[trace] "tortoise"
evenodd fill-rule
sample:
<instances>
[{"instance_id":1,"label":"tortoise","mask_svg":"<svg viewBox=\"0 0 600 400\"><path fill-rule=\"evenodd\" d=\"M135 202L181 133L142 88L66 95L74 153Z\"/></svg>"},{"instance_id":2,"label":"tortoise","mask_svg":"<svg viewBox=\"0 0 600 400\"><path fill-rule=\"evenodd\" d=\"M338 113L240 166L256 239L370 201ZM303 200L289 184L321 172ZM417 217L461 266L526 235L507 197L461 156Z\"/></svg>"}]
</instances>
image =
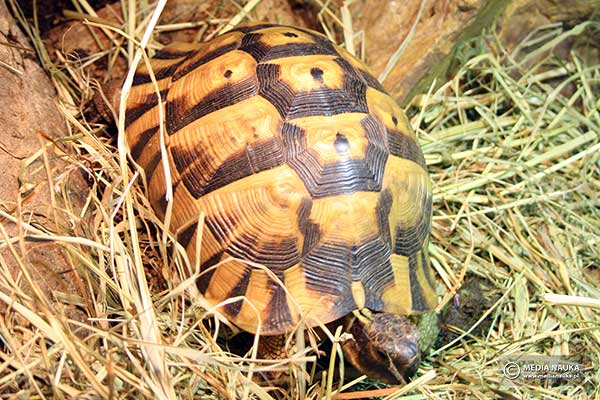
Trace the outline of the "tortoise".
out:
<instances>
[{"instance_id":1,"label":"tortoise","mask_svg":"<svg viewBox=\"0 0 600 400\"><path fill-rule=\"evenodd\" d=\"M196 284L202 297L240 329L266 337L287 334L302 322L306 328L342 320L352 336L343 343L344 356L362 373L392 383L407 381L419 365L420 347L435 330L435 318L427 318L438 302L428 254L432 193L424 157L405 114L362 62L315 31L290 26L260 24L238 27L205 43L168 45L151 58L152 74L145 65L136 71L126 107L125 126L130 155L145 173L148 197L158 217L164 218L168 204L165 194L165 170L161 156L161 126L173 187L171 229L192 260L199 259L200 269ZM158 103L163 104L164 118L161 125ZM201 248L195 245L201 229Z\"/></svg>"}]
</instances>

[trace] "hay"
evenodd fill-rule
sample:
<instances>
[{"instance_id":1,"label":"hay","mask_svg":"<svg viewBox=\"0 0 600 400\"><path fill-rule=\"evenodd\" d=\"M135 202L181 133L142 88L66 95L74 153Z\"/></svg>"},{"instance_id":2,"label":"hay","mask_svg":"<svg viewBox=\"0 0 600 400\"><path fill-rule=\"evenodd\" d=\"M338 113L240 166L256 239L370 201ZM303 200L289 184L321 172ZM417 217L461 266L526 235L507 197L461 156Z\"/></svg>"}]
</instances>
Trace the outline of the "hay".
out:
<instances>
[{"instance_id":1,"label":"hay","mask_svg":"<svg viewBox=\"0 0 600 400\"><path fill-rule=\"evenodd\" d=\"M440 281L441 308L448 305L468 276L477 276L485 282L484 295L495 300L471 327L457 331L457 337L424 360L415 381L405 388L378 387L361 377L343 386L333 375L344 370L333 351L329 370L322 377L300 367L313 359L309 346L281 362L256 361L255 349L246 358L228 353L216 337L226 329L214 311L189 302L184 292L195 284L182 273L188 256L154 215L145 197L142 176L129 168L123 154L98 134L104 127L87 121L82 112L92 90L83 65L62 54L52 64L33 25L28 32L60 95L60 105L74 133L68 141L74 167L83 169L94 181L82 214L89 215L86 237L52 233L29 225L26 238L3 239L5 248L20 239L53 241L62 245L79 264L79 272L87 286L89 306L66 296L60 302L81 307L89 318L85 321L69 320L52 299L42 298L40 289L27 296L5 272L0 275L0 301L9 307L0 320L0 397L59 398L162 398L345 399L384 395L386 399L441 397L504 397L591 398L600 388L599 274L600 190L600 65L587 64L575 52L568 63L544 54L570 37L599 27L590 21L567 30L554 26L536 32L510 54L492 37L482 37L457 56L462 66L440 89L414 99L408 111L421 140L434 185L435 196L431 256ZM146 2L129 2L124 26L104 25L84 0L78 0L78 15L105 27L118 54L135 64L147 57L134 42L124 43L119 31L140 38L141 47L152 51L149 32L201 26L207 38L242 21L260 1L250 1L243 7L233 7L228 19L222 15L194 24L159 26ZM520 352L534 354L577 354L588 369L582 382L546 387L536 382L511 387L501 384L500 357ZM319 15L331 37L340 32L348 42L354 39L349 12L317 0L323 9ZM251 379L258 372L277 369L291 372L289 388L262 387ZM480 335L472 334L487 316L492 322ZM311 378L307 385L298 381L302 376ZM35 278L27 283L35 289ZM14 217L2 211L2 218Z\"/></svg>"}]
</instances>

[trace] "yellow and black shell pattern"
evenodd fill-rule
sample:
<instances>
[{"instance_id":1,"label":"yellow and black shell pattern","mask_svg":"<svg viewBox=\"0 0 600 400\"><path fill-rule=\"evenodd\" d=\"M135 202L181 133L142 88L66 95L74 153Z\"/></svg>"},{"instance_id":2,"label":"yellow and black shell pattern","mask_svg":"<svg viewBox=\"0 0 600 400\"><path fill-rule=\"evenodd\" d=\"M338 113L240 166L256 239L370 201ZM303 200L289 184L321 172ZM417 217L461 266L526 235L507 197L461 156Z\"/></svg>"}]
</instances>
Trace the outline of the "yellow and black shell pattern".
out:
<instances>
[{"instance_id":1,"label":"yellow and black shell pattern","mask_svg":"<svg viewBox=\"0 0 600 400\"><path fill-rule=\"evenodd\" d=\"M406 315L432 309L437 301L427 251L432 205L431 185L421 149L405 115L364 64L317 32L293 27L264 24L237 28L206 43L171 45L158 52L151 62L164 112L164 135L173 184L172 230L194 261L199 243L201 274L196 283L207 302L216 305L236 297L243 300L228 303L220 308L227 318L245 331L279 335L295 327L301 319L307 325L330 322L360 308ZM149 199L160 217L164 217L167 204L165 194L165 171L161 162L158 95L147 67L141 67L136 73L126 108L126 135L132 157L145 171ZM201 213L204 217L200 242L197 238Z\"/></svg>"}]
</instances>

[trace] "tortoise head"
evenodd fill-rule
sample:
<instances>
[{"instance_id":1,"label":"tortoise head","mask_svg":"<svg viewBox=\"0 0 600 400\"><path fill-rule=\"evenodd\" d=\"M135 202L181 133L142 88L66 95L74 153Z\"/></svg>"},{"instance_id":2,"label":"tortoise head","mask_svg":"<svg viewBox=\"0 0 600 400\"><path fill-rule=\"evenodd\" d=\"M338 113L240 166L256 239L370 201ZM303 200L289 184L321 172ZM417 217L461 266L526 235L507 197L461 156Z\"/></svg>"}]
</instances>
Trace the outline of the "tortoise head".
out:
<instances>
[{"instance_id":1,"label":"tortoise head","mask_svg":"<svg viewBox=\"0 0 600 400\"><path fill-rule=\"evenodd\" d=\"M419 332L417 328L407 317L399 315L386 313L377 313L369 317L361 316L353 318L348 330L354 336L341 344L346 358L362 373L390 384L406 383L415 373L420 363Z\"/></svg>"},{"instance_id":2,"label":"tortoise head","mask_svg":"<svg viewBox=\"0 0 600 400\"><path fill-rule=\"evenodd\" d=\"M119 111L119 106L121 93L121 89L124 79L111 79L108 83L99 86L92 99L92 102L97 112L107 123L111 124L115 122Z\"/></svg>"}]
</instances>

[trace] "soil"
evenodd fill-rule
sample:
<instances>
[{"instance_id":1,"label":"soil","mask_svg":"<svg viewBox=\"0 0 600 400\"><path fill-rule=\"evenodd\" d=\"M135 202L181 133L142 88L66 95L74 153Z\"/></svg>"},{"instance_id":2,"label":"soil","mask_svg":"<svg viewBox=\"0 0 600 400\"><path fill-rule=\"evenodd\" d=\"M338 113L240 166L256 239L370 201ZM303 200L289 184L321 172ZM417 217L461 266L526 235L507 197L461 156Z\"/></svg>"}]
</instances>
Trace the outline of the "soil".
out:
<instances>
[{"instance_id":1,"label":"soil","mask_svg":"<svg viewBox=\"0 0 600 400\"><path fill-rule=\"evenodd\" d=\"M63 13L64 9L73 9L73 2L69 0L16 0L17 3L21 9L24 15L29 21L33 21L35 15L37 10L37 19L41 36L44 37L46 33L63 22L65 18ZM89 0L88 2L94 10L98 10L108 4L117 2L117 0Z\"/></svg>"}]
</instances>

